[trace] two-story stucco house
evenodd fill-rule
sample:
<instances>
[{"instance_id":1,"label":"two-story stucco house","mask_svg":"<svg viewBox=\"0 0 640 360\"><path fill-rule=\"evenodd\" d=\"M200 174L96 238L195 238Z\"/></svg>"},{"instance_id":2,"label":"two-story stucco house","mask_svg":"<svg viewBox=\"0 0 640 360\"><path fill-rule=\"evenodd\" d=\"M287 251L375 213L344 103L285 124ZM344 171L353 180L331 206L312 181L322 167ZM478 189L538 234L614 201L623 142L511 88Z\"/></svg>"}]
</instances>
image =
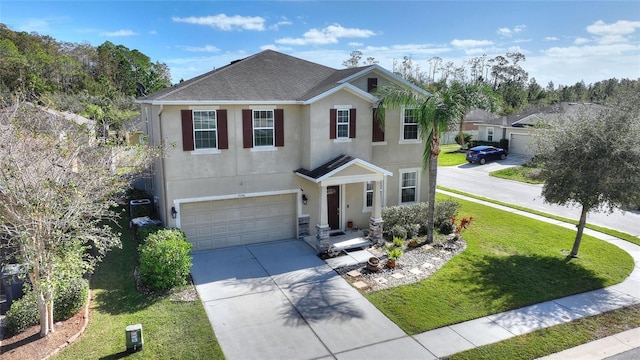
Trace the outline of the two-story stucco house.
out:
<instances>
[{"instance_id":1,"label":"two-story stucco house","mask_svg":"<svg viewBox=\"0 0 640 360\"><path fill-rule=\"evenodd\" d=\"M382 230L381 207L426 201L428 177L422 172L421 155L424 147L410 109L388 109L383 127L374 116L375 97L371 93L379 86L394 84L412 87L417 91L425 92L377 65L338 70L273 51L267 50L139 99L150 144L164 146L167 154L155 162L151 187L161 219L166 225L180 228L185 232L195 251L290 238L304 238L321 250L328 250L330 232L349 227L370 229L370 236L378 241Z\"/></svg>"}]
</instances>

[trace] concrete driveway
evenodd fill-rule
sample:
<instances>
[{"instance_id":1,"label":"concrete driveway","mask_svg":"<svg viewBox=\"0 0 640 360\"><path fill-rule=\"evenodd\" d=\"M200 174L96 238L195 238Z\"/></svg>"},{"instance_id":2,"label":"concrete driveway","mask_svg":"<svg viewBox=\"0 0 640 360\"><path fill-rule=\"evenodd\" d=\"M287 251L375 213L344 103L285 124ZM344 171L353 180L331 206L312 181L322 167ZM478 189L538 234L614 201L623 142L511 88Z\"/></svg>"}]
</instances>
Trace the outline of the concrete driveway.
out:
<instances>
[{"instance_id":1,"label":"concrete driveway","mask_svg":"<svg viewBox=\"0 0 640 360\"><path fill-rule=\"evenodd\" d=\"M226 359L320 359L403 358L435 359L435 357L415 340L407 335L372 305L323 261L317 257L314 250L301 240L287 240L197 253L193 255L192 275L198 292Z\"/></svg>"}]
</instances>

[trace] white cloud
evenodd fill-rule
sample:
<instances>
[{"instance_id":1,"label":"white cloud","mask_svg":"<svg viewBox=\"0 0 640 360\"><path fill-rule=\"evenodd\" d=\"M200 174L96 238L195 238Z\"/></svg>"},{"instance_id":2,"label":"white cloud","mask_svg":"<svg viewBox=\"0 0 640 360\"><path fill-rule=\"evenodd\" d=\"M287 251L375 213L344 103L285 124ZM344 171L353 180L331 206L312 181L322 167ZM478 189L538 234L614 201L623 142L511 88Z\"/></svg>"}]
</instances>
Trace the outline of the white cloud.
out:
<instances>
[{"instance_id":1,"label":"white cloud","mask_svg":"<svg viewBox=\"0 0 640 360\"><path fill-rule=\"evenodd\" d=\"M157 35L157 31L156 30L152 30L148 32L150 35Z\"/></svg>"},{"instance_id":2,"label":"white cloud","mask_svg":"<svg viewBox=\"0 0 640 360\"><path fill-rule=\"evenodd\" d=\"M133 36L138 34L132 31L133 30L129 30L121 29L123 30L119 30L110 32L103 32L100 34L101 36L112 37L120 37Z\"/></svg>"},{"instance_id":3,"label":"white cloud","mask_svg":"<svg viewBox=\"0 0 640 360\"><path fill-rule=\"evenodd\" d=\"M575 39L574 42L575 45L581 45L590 42L590 40L585 38L579 37Z\"/></svg>"},{"instance_id":4,"label":"white cloud","mask_svg":"<svg viewBox=\"0 0 640 360\"><path fill-rule=\"evenodd\" d=\"M212 53L221 51L220 50L220 49L215 46L211 45L204 45L206 46L198 47L185 46L183 47L186 51L193 52L208 52Z\"/></svg>"},{"instance_id":5,"label":"white cloud","mask_svg":"<svg viewBox=\"0 0 640 360\"><path fill-rule=\"evenodd\" d=\"M553 47L542 52L551 57L558 58L586 57L595 56L604 56L609 57L622 55L629 52L634 52L637 54L639 50L638 46L627 44L619 44L583 46L557 47Z\"/></svg>"},{"instance_id":6,"label":"white cloud","mask_svg":"<svg viewBox=\"0 0 640 360\"><path fill-rule=\"evenodd\" d=\"M463 40L455 39L451 41L451 45L452 45L456 47L465 49L466 48L474 48L491 45L493 44L493 42L488 40L473 40L469 39Z\"/></svg>"},{"instance_id":7,"label":"white cloud","mask_svg":"<svg viewBox=\"0 0 640 360\"><path fill-rule=\"evenodd\" d=\"M510 37L514 35L515 34L522 32L526 27L526 25L522 24L523 25L518 25L513 28L499 28L497 32L499 34L502 36L506 37Z\"/></svg>"},{"instance_id":8,"label":"white cloud","mask_svg":"<svg viewBox=\"0 0 640 360\"><path fill-rule=\"evenodd\" d=\"M280 26L291 25L294 23L290 21L285 18L282 18L284 19L274 24L269 26L269 29L274 30L279 30Z\"/></svg>"},{"instance_id":9,"label":"white cloud","mask_svg":"<svg viewBox=\"0 0 640 360\"><path fill-rule=\"evenodd\" d=\"M334 24L321 29L313 28L303 34L303 38L287 38L277 39L275 43L287 45L321 45L338 43L340 38L367 38L375 35L375 32L370 30L354 28L345 28L338 24Z\"/></svg>"},{"instance_id":10,"label":"white cloud","mask_svg":"<svg viewBox=\"0 0 640 360\"><path fill-rule=\"evenodd\" d=\"M620 20L615 23L611 24L606 24L601 20L597 20L594 24L587 26L586 30L590 33L596 35L602 36L617 35L627 35L635 32L636 28L640 28L640 21L634 21Z\"/></svg>"},{"instance_id":11,"label":"white cloud","mask_svg":"<svg viewBox=\"0 0 640 360\"><path fill-rule=\"evenodd\" d=\"M559 39L559 38L552 36L547 36L549 37L545 37L544 40L547 41L558 41Z\"/></svg>"},{"instance_id":12,"label":"white cloud","mask_svg":"<svg viewBox=\"0 0 640 360\"><path fill-rule=\"evenodd\" d=\"M216 15L199 17L186 17L182 18L173 16L172 21L177 22L209 26L213 28L225 31L229 31L237 29L242 30L250 30L261 31L265 30L265 19L261 17L246 17L237 15L233 16L228 16L225 14L220 14Z\"/></svg>"},{"instance_id":13,"label":"white cloud","mask_svg":"<svg viewBox=\"0 0 640 360\"><path fill-rule=\"evenodd\" d=\"M361 47L365 44L358 42L350 42L349 41L348 46L355 47Z\"/></svg>"}]
</instances>

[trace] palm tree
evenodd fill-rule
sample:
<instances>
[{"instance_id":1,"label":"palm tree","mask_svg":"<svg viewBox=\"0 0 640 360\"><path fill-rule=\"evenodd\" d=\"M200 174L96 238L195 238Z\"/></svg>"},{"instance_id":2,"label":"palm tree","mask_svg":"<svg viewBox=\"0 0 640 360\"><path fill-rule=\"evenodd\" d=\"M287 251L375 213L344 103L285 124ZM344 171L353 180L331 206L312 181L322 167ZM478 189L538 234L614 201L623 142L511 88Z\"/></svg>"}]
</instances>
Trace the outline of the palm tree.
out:
<instances>
[{"instance_id":1,"label":"palm tree","mask_svg":"<svg viewBox=\"0 0 640 360\"><path fill-rule=\"evenodd\" d=\"M441 151L440 146L440 140L442 133L450 128L459 119L462 112L460 94L455 91L446 90L441 93L433 95L427 92L420 92L413 88L405 87L385 86L379 88L376 94L378 98L377 107L377 115L380 122L384 123L385 109L400 108L413 109L413 113L418 122L419 136L426 144L422 155L423 165L423 170L428 170L429 189L428 194L427 223L427 236L426 243L433 243L433 241L436 182L437 175L438 157Z\"/></svg>"}]
</instances>

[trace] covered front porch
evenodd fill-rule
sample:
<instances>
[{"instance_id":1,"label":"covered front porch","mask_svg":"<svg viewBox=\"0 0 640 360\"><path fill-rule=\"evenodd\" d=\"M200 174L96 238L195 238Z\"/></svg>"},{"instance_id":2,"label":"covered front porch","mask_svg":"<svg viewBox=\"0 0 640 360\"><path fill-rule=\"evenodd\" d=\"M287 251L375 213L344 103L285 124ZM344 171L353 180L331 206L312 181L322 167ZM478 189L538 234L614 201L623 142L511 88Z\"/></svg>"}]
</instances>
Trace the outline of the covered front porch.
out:
<instances>
[{"instance_id":1,"label":"covered front porch","mask_svg":"<svg viewBox=\"0 0 640 360\"><path fill-rule=\"evenodd\" d=\"M360 159L346 155L342 155L312 170L299 169L294 172L315 186L314 198L303 200L313 202L315 209L311 209L315 216L311 217L315 223L316 234L310 233L303 238L321 253L326 252L332 253L353 248L364 247L379 243L382 239L383 222L381 215L384 195L382 185L387 176L392 176L391 172Z\"/></svg>"}]
</instances>

